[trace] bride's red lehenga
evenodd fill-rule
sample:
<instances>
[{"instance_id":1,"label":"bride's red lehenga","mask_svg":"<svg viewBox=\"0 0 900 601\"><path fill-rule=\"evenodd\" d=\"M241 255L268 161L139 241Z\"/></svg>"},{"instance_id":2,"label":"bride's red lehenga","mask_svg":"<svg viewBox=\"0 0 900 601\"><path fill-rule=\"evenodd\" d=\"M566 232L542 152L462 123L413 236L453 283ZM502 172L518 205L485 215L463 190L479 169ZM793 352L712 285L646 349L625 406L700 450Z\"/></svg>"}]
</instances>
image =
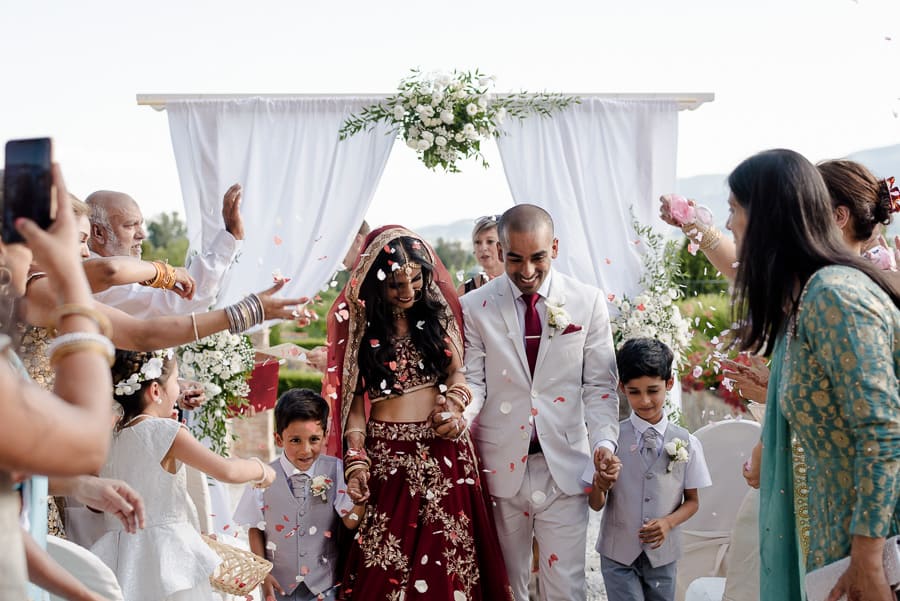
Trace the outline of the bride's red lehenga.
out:
<instances>
[{"instance_id":1,"label":"bride's red lehenga","mask_svg":"<svg viewBox=\"0 0 900 601\"><path fill-rule=\"evenodd\" d=\"M426 422L391 422L369 419L367 423L366 450L371 462L369 485L371 495L365 516L350 549L338 599L350 600L395 601L420 598L432 601L513 600L494 523L490 496L481 475L480 463L468 432L455 441L440 438ZM352 270L349 283L329 311L329 364L323 389L333 409L329 453L342 454L341 437L354 393L360 388L358 353L366 325L365 307L359 298L360 287L379 252L391 240L405 236L421 239L400 226L385 226L368 235L364 249ZM431 294L440 300L445 312L447 340L462 354L462 313L449 274L431 248L423 242L434 266ZM396 380L406 389L433 386L437 395L437 382L420 382L418 351L408 338L400 337L388 342L396 346L397 365ZM376 386L366 392L369 397L383 394Z\"/></svg>"}]
</instances>

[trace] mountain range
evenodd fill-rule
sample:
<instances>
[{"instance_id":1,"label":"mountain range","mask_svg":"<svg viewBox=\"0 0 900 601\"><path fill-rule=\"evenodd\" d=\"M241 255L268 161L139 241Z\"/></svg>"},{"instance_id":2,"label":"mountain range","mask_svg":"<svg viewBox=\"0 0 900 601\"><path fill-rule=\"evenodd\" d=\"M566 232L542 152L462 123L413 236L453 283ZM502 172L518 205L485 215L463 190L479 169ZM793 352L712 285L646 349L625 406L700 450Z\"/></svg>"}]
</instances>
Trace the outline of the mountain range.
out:
<instances>
[{"instance_id":1,"label":"mountain range","mask_svg":"<svg viewBox=\"0 0 900 601\"><path fill-rule=\"evenodd\" d=\"M727 174L706 174L685 178L679 178L676 183L676 192L694 200L699 204L707 206L712 212L719 227L724 228L728 212L727 200L728 196ZM888 177L896 174L900 181L900 144L865 150L851 154L847 158L858 162L866 166L878 177ZM436 241L439 237L445 240L458 240L467 245L470 239L472 224L470 218L446 224L438 224L416 228L426 240ZM896 218L887 231L892 235L900 235L900 218Z\"/></svg>"}]
</instances>

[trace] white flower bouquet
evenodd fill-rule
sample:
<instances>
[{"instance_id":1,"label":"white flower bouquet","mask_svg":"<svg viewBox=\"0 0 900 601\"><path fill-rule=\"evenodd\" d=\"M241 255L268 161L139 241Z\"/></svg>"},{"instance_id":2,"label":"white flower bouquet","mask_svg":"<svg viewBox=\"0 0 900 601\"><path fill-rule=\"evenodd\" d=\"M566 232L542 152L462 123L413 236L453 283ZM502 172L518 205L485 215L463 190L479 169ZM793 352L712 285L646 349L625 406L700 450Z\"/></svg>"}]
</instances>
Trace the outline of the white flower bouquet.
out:
<instances>
[{"instance_id":1,"label":"white flower bouquet","mask_svg":"<svg viewBox=\"0 0 900 601\"><path fill-rule=\"evenodd\" d=\"M458 172L457 161L462 158L476 157L484 167L489 167L480 150L481 140L500 135L500 127L507 116L521 119L530 114L546 116L579 102L579 98L551 93L528 94L524 92L495 96L490 92L495 78L476 71L424 74L415 68L409 76L402 80L397 93L380 103L369 106L346 120L338 133L342 140L361 131L368 131L378 122L385 121L395 126L397 132L416 153L428 168L433 169L439 166L449 172Z\"/></svg>"},{"instance_id":2,"label":"white flower bouquet","mask_svg":"<svg viewBox=\"0 0 900 601\"><path fill-rule=\"evenodd\" d=\"M327 501L327 491L331 488L333 481L325 475L320 474L314 477L311 482L310 490L313 495L319 497L323 502Z\"/></svg>"},{"instance_id":3,"label":"white flower bouquet","mask_svg":"<svg viewBox=\"0 0 900 601\"><path fill-rule=\"evenodd\" d=\"M255 352L247 337L223 331L178 348L181 376L202 383L207 401L199 408L194 410L196 418L191 427L194 434L198 439L208 438L211 442L211 450L224 456L227 452L227 433L225 419L242 406L247 404L246 396L249 392L248 378L254 367Z\"/></svg>"}]
</instances>

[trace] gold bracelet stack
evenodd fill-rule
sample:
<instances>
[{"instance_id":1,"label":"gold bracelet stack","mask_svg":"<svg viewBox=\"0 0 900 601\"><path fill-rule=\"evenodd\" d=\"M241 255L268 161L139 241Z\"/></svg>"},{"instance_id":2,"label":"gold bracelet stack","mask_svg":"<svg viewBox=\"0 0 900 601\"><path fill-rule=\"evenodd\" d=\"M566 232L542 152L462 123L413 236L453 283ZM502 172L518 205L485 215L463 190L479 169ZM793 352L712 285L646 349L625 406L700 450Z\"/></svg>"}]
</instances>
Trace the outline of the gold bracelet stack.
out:
<instances>
[{"instance_id":1,"label":"gold bracelet stack","mask_svg":"<svg viewBox=\"0 0 900 601\"><path fill-rule=\"evenodd\" d=\"M345 454L344 459L344 470L345 482L354 472L362 470L368 470L371 465L371 461L368 457L364 449L353 448L349 448Z\"/></svg>"},{"instance_id":2,"label":"gold bracelet stack","mask_svg":"<svg viewBox=\"0 0 900 601\"><path fill-rule=\"evenodd\" d=\"M448 401L453 400L455 401L464 409L468 406L472 398L472 394L470 389L465 383L455 383L448 388L444 394Z\"/></svg>"},{"instance_id":3,"label":"gold bracelet stack","mask_svg":"<svg viewBox=\"0 0 900 601\"><path fill-rule=\"evenodd\" d=\"M704 252L713 250L719 245L722 235L721 231L711 224L705 224L698 221L682 225L682 230L686 236Z\"/></svg>"},{"instance_id":4,"label":"gold bracelet stack","mask_svg":"<svg viewBox=\"0 0 900 601\"><path fill-rule=\"evenodd\" d=\"M115 347L107 337L99 334L86 332L71 332L59 336L51 341L48 347L48 354L51 367L55 367L62 360L72 354L85 351L95 352L105 357L111 367L115 361Z\"/></svg>"},{"instance_id":5,"label":"gold bracelet stack","mask_svg":"<svg viewBox=\"0 0 900 601\"><path fill-rule=\"evenodd\" d=\"M58 322L69 315L78 315L86 317L94 321L98 326L102 335L107 338L112 337L112 326L110 321L106 316L90 306L80 304L71 303L61 305L53 310L48 319L50 327L58 329Z\"/></svg>"},{"instance_id":6,"label":"gold bracelet stack","mask_svg":"<svg viewBox=\"0 0 900 601\"><path fill-rule=\"evenodd\" d=\"M170 290L174 288L176 283L176 272L174 267L163 261L153 261L152 263L156 270L156 276L140 283L142 285L154 288L162 288Z\"/></svg>"}]
</instances>

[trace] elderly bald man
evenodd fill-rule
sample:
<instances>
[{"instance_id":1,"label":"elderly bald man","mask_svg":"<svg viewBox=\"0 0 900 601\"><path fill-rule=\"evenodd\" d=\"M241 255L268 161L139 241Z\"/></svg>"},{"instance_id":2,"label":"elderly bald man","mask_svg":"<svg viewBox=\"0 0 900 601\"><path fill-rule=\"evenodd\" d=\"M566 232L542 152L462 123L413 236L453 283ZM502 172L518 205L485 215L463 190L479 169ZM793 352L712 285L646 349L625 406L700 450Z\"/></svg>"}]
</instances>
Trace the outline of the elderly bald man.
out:
<instances>
[{"instance_id":1,"label":"elderly bald man","mask_svg":"<svg viewBox=\"0 0 900 601\"><path fill-rule=\"evenodd\" d=\"M240 209L242 190L240 184L234 184L224 193L222 214L225 228L215 236L209 246L196 255L187 258L186 269L195 282L193 299L185 299L166 290L134 284L112 287L94 295L98 301L117 308L139 318L150 318L162 315L181 314L205 310L215 303L225 275L238 256L244 236L244 227ZM130 196L121 192L102 190L90 194L85 201L91 208L91 236L88 245L95 256L129 256L141 258L141 243L146 237L142 212L136 201Z\"/></svg>"}]
</instances>

